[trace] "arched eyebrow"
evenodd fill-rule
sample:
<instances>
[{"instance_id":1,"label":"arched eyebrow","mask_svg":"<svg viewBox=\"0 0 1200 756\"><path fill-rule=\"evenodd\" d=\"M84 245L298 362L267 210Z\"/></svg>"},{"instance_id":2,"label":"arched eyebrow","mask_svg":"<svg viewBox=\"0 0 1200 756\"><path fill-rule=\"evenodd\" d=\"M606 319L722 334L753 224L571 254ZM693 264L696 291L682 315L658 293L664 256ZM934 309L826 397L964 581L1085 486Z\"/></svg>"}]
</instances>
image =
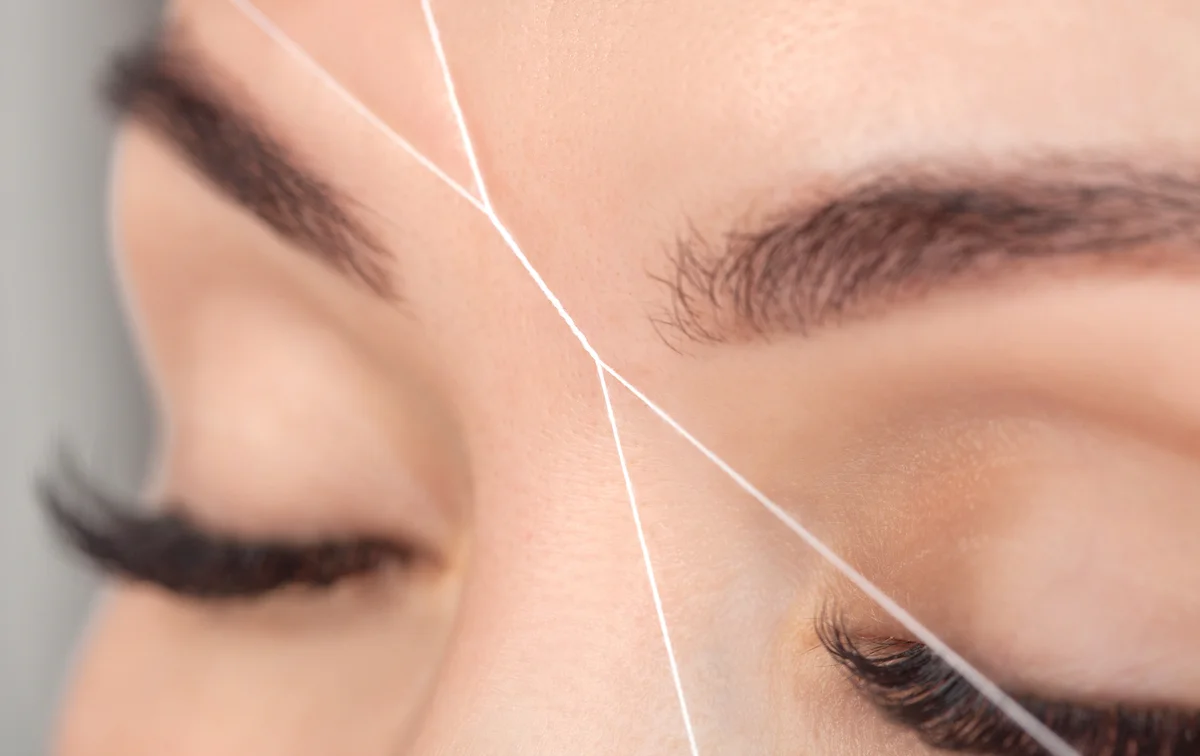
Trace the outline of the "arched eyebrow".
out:
<instances>
[{"instance_id":1,"label":"arched eyebrow","mask_svg":"<svg viewBox=\"0 0 1200 756\"><path fill-rule=\"evenodd\" d=\"M1028 269L1086 265L1134 268L1187 267L1200 272L1200 179L1179 173L1143 171L1122 163L1055 160L995 174L967 169L896 171L866 181L847 191L786 209L755 229L730 233L716 246L694 234L679 241L671 257L671 273L663 279L670 289L671 307L658 323L696 342L723 343L762 339L781 334L804 334L922 298L957 284L982 281Z\"/></svg>"},{"instance_id":2,"label":"arched eyebrow","mask_svg":"<svg viewBox=\"0 0 1200 756\"><path fill-rule=\"evenodd\" d=\"M390 257L384 246L360 223L350 209L355 204L286 147L253 112L249 102L218 82L209 63L183 43L182 34L174 33L116 57L105 82L104 97L117 112L143 126L168 145L222 195L254 214L284 239L318 259L358 285L385 299L395 295L388 265Z\"/></svg>"}]
</instances>

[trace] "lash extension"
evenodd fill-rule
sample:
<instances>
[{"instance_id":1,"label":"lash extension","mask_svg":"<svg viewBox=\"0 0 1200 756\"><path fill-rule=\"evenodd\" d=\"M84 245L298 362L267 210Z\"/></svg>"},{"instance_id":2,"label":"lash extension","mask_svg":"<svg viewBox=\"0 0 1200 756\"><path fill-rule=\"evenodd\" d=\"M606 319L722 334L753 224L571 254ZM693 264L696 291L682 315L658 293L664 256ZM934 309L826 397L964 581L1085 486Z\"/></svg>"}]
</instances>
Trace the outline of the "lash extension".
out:
<instances>
[{"instance_id":1,"label":"lash extension","mask_svg":"<svg viewBox=\"0 0 1200 756\"><path fill-rule=\"evenodd\" d=\"M839 618L827 613L818 621L818 638L827 651L848 673L851 683L889 719L916 732L927 745L950 751L1011 756L1043 756L1046 751L923 643L893 639L865 639L854 636ZM1092 706L1020 695L1018 702L1085 756L1197 756L1200 752L1200 713L1175 708L1126 706L1118 704Z\"/></svg>"},{"instance_id":2,"label":"lash extension","mask_svg":"<svg viewBox=\"0 0 1200 756\"><path fill-rule=\"evenodd\" d=\"M180 511L142 512L94 488L73 466L63 463L59 472L39 485L38 495L49 521L62 540L102 572L131 581L152 584L182 596L200 599L256 598L292 585L324 589L342 580L374 572L389 562L407 566L418 558L417 549L378 539L321 540L310 542L290 542L279 539L246 539L206 529Z\"/></svg>"}]
</instances>

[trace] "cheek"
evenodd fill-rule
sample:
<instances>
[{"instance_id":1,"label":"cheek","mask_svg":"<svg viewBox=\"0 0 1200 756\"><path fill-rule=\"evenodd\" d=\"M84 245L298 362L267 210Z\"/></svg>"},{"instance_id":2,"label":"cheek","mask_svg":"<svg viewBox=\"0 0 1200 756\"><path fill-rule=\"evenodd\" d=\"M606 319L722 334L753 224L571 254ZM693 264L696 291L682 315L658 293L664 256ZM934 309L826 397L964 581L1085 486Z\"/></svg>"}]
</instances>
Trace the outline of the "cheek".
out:
<instances>
[{"instance_id":1,"label":"cheek","mask_svg":"<svg viewBox=\"0 0 1200 756\"><path fill-rule=\"evenodd\" d=\"M265 756L315 756L334 753L391 754L410 732L432 680L434 651L430 638L443 635L445 607L429 595L413 603L388 590L360 596L346 591L324 606L308 601L214 611L182 605L174 600L140 590L120 589L111 597L97 618L66 709L59 751L68 754L195 754L253 753Z\"/></svg>"}]
</instances>

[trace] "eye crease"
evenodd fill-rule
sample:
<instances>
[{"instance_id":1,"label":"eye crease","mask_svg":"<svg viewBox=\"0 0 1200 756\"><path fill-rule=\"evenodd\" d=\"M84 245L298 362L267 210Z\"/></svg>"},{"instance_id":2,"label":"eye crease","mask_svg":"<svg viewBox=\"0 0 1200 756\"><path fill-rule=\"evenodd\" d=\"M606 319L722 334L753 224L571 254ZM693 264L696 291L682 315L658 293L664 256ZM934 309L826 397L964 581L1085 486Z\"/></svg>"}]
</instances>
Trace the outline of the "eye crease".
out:
<instances>
[{"instance_id":1,"label":"eye crease","mask_svg":"<svg viewBox=\"0 0 1200 756\"><path fill-rule=\"evenodd\" d=\"M38 493L47 516L63 542L103 572L130 581L151 584L183 597L210 600L259 598L291 586L324 589L348 579L370 575L389 565L410 568L423 556L418 546L371 538L324 539L294 542L281 539L247 539L208 529L180 511L139 512L97 490L67 465L59 473L43 482Z\"/></svg>"},{"instance_id":2,"label":"eye crease","mask_svg":"<svg viewBox=\"0 0 1200 756\"><path fill-rule=\"evenodd\" d=\"M922 740L936 749L965 753L1040 756L1045 750L924 644L892 638L875 639L856 636L838 614L827 611L817 621L817 634L822 646L847 673L850 683L890 720L918 733ZM1088 704L1044 699L1030 695L1015 696L1022 706L1086 756L1123 756L1127 754L1153 754L1157 756L1187 756L1200 753L1200 712L1169 707L1116 704Z\"/></svg>"},{"instance_id":3,"label":"eye crease","mask_svg":"<svg viewBox=\"0 0 1200 756\"><path fill-rule=\"evenodd\" d=\"M30 491L55 548L106 584L78 653L29 654L75 667L47 747L64 755L192 753L324 756L536 754L1200 756L1200 576L1195 550L1200 361L1191 348L1200 243L1200 91L1185 84L1200 62L1200 8L1016 4L957 14L951 4L543 4L190 2L178 0L150 43L121 58L106 90L118 119L106 219L125 342L112 345L84 313L81 348L19 373L57 393L61 377L105 393L73 402L20 393L17 420L60 423L28 437L103 434L104 459L56 460ZM151 462L150 489L107 485L103 460ZM53 330L40 281L25 296ZM71 370L103 352L100 370Z\"/></svg>"}]
</instances>

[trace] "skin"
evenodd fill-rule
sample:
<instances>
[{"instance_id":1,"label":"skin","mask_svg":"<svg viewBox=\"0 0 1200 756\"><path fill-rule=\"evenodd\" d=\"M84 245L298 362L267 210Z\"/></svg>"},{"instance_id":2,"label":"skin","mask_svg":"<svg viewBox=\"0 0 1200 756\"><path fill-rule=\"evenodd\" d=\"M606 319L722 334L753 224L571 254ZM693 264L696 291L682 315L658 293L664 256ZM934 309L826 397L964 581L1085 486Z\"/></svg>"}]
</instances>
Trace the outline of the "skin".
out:
<instances>
[{"instance_id":1,"label":"skin","mask_svg":"<svg viewBox=\"0 0 1200 756\"><path fill-rule=\"evenodd\" d=\"M1032 269L932 295L838 327L736 344L682 344L655 327L672 243L690 228L708 239L881 165L934 163L1019 167L1028 156L1098 154L1149 166L1200 166L1200 7L1178 0L988 4L852 2L467 3L433 3L461 104L496 212L605 361L1005 687L1067 697L1200 705L1200 659L1191 640L1200 617L1200 570L1188 537L1200 522L1193 498L1200 475L1199 281L1190 270ZM200 605L144 587L115 586L95 620L64 712L59 754L284 754L687 753L687 743L596 367L486 219L359 115L228 2L182 0L170 16L208 67L321 175L364 207L363 220L387 251L399 301L386 303L301 253L215 191L144 126L124 128L114 180L118 267L164 420L159 471L150 493L187 499L207 521L243 534L297 537L336 531L427 540L442 558L438 567L244 605ZM914 736L881 721L816 646L812 617L833 597L859 629L909 635L630 394L608 381L697 740L703 753L923 753ZM474 186L421 12L416 2L259 2L262 11L361 102L463 186ZM1196 252L1166 243L1166 257Z\"/></svg>"}]
</instances>

